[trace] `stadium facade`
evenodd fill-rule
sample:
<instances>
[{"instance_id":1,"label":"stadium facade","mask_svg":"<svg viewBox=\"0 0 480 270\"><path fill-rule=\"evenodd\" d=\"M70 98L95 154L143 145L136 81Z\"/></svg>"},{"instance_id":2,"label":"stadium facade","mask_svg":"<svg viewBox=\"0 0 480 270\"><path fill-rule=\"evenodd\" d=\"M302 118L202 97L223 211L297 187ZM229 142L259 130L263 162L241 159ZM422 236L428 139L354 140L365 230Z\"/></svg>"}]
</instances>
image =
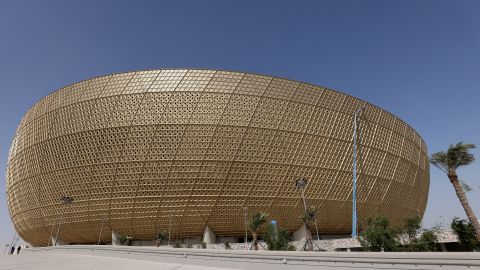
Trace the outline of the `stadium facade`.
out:
<instances>
[{"instance_id":1,"label":"stadium facade","mask_svg":"<svg viewBox=\"0 0 480 270\"><path fill-rule=\"evenodd\" d=\"M358 155L358 213L360 230L367 215L384 214L395 224L399 224L404 217L424 213L429 191L429 170L426 145L417 132L399 118L367 102L333 90L301 82L256 74L214 70L166 69L123 73L90 79L67 86L47 96L31 107L22 119L12 143L8 159L6 187L9 211L15 228L21 237L34 245L46 245L59 228L59 240L69 243L96 243L104 226L101 242L111 241L111 231L140 240L152 240L159 231L169 231L174 239L201 237L207 227L217 236L242 237L245 233L245 217L257 211L267 212L283 228L293 232L302 226L303 203L294 181L300 178L309 179L305 192L307 204L319 209L317 223L320 234L350 234L352 218L352 125L354 112L359 108L366 106L359 120ZM75 200L70 205L62 204L61 196L69 196Z\"/></svg>"}]
</instances>

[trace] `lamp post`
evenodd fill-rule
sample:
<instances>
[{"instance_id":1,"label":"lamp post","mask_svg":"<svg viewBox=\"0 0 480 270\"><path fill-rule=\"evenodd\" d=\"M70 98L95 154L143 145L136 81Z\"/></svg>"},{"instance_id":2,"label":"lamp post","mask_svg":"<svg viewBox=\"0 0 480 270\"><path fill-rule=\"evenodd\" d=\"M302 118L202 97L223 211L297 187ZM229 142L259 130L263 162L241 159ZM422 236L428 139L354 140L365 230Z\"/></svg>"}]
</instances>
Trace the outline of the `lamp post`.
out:
<instances>
[{"instance_id":1,"label":"lamp post","mask_svg":"<svg viewBox=\"0 0 480 270\"><path fill-rule=\"evenodd\" d=\"M55 242L53 245L56 246L57 244L59 232L61 227L65 210L65 205L69 205L69 204L73 203L74 200L73 197L67 196L63 196L60 198L63 206L61 218L60 219L58 228L56 233Z\"/></svg>"},{"instance_id":2,"label":"lamp post","mask_svg":"<svg viewBox=\"0 0 480 270\"><path fill-rule=\"evenodd\" d=\"M356 195L357 189L357 121L358 115L367 107L363 106L355 111L354 115L353 128L353 180L352 203L352 237L355 238L357 237L357 204L356 206L357 200L357 193Z\"/></svg>"},{"instance_id":3,"label":"lamp post","mask_svg":"<svg viewBox=\"0 0 480 270\"><path fill-rule=\"evenodd\" d=\"M298 180L297 180L295 184L297 188L301 191L303 203L304 205L304 211L307 212L307 207L304 194L304 190L306 187L308 183L308 181L306 179L302 178Z\"/></svg>"}]
</instances>

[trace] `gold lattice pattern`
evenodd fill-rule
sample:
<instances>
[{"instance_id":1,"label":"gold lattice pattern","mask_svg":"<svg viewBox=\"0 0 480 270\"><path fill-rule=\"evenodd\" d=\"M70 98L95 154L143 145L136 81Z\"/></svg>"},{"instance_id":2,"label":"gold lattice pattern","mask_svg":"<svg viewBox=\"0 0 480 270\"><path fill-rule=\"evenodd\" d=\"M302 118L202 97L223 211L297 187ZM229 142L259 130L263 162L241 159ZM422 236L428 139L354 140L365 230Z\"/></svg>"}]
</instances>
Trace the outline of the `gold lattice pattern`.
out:
<instances>
[{"instance_id":1,"label":"gold lattice pattern","mask_svg":"<svg viewBox=\"0 0 480 270\"><path fill-rule=\"evenodd\" d=\"M429 169L425 143L413 129L397 117L369 103L329 89L291 80L247 73L209 70L154 70L118 74L86 80L63 88L47 96L31 107L21 121L10 149L7 173L8 206L15 228L23 239L37 245L45 245L63 210L65 214L59 238L69 243L96 243L103 217L106 221L106 231L111 229L135 239L152 239L159 230L167 230L172 222L172 236L176 238L201 236L206 224L219 236L241 235L244 231L244 206L249 214L264 210L283 227L292 231L301 227L302 203L300 194L293 182L302 177L309 180L305 193L308 204L319 208L318 227L322 234L348 234L351 228L352 164L353 159L352 134L353 112L363 106L367 106L359 121L358 199L359 227L367 215L383 212L396 224L406 216L424 213L429 189ZM65 195L73 197L75 202L65 208L59 199ZM108 241L112 235L104 232L102 241Z\"/></svg>"}]
</instances>

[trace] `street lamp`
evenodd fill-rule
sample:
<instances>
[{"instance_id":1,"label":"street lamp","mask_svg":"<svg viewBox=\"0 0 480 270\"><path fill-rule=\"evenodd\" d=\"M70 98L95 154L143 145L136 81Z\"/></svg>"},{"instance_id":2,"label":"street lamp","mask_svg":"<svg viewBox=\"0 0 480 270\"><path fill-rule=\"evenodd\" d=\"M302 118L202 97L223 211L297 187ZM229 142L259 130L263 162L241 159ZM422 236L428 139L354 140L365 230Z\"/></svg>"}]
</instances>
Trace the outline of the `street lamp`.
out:
<instances>
[{"instance_id":1,"label":"street lamp","mask_svg":"<svg viewBox=\"0 0 480 270\"><path fill-rule=\"evenodd\" d=\"M300 189L302 196L304 207L305 212L307 212L307 207L304 194L304 191L308 183L308 181L306 179L302 178L298 180L297 180L295 184L295 186L299 189Z\"/></svg>"},{"instance_id":2,"label":"street lamp","mask_svg":"<svg viewBox=\"0 0 480 270\"><path fill-rule=\"evenodd\" d=\"M57 244L59 232L61 227L65 210L65 205L70 205L74 201L73 197L67 196L62 196L60 199L63 206L61 218L59 222L59 225L56 234L54 246L58 245Z\"/></svg>"},{"instance_id":3,"label":"street lamp","mask_svg":"<svg viewBox=\"0 0 480 270\"><path fill-rule=\"evenodd\" d=\"M356 196L357 188L357 120L358 116L362 111L366 109L365 105L354 112L353 131L353 181L352 204L352 237L355 238L357 237L357 205L356 207L357 199L357 194Z\"/></svg>"}]
</instances>

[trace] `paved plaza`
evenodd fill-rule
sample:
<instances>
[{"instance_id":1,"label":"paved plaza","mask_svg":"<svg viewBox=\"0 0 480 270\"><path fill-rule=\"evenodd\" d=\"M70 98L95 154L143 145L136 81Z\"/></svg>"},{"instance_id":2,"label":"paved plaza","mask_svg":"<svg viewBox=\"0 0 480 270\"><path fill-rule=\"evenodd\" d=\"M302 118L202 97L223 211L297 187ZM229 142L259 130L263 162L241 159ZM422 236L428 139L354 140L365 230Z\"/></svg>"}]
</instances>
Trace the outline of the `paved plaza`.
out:
<instances>
[{"instance_id":1,"label":"paved plaza","mask_svg":"<svg viewBox=\"0 0 480 270\"><path fill-rule=\"evenodd\" d=\"M186 270L195 269L204 270L211 269L284 270L333 269L337 270L352 269L445 269L453 270L460 269L480 269L480 254L475 252L467 253L460 252L452 253L431 252L419 253L408 253L396 252L390 253L360 252L291 252L269 251L254 251L178 249L143 247L82 246L61 246L45 248L31 248L24 250L18 255L0 255L0 270L15 269L28 270L47 269L51 270L62 269L96 269L107 270L140 269L144 270L153 269Z\"/></svg>"},{"instance_id":2,"label":"paved plaza","mask_svg":"<svg viewBox=\"0 0 480 270\"><path fill-rule=\"evenodd\" d=\"M47 269L52 270L75 270L79 269L104 270L110 270L137 269L148 270L152 269L161 270L191 270L195 269L202 270L211 270L230 269L226 268L206 267L193 265L169 263L142 259L137 259L129 257L124 258L120 257L113 257L101 255L84 254L64 253L61 252L55 253L25 253L17 255L6 255L0 256L0 270L18 269L27 270Z\"/></svg>"}]
</instances>

